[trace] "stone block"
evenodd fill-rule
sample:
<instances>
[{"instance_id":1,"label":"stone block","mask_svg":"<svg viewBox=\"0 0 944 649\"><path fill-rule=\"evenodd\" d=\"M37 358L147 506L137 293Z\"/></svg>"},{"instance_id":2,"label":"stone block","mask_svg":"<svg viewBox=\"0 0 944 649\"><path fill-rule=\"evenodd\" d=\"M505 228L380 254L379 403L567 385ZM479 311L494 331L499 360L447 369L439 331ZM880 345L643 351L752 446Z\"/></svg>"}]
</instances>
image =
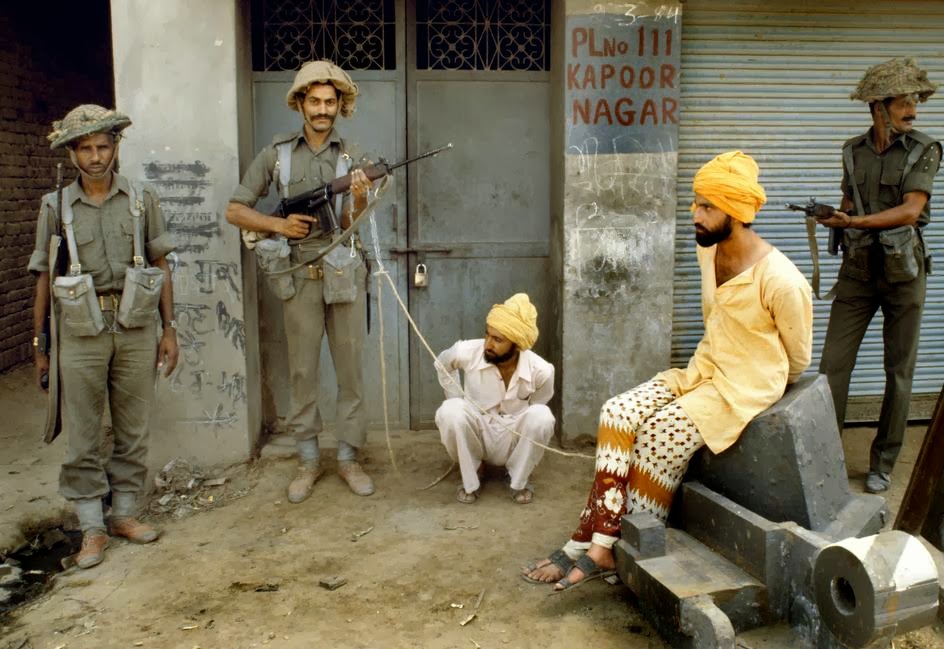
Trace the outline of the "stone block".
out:
<instances>
[{"instance_id":1,"label":"stone block","mask_svg":"<svg viewBox=\"0 0 944 649\"><path fill-rule=\"evenodd\" d=\"M621 539L635 550L634 555L640 559L661 556L665 555L666 532L664 523L651 513L624 515L621 521Z\"/></svg>"},{"instance_id":2,"label":"stone block","mask_svg":"<svg viewBox=\"0 0 944 649\"><path fill-rule=\"evenodd\" d=\"M845 506L850 496L843 452L836 426L834 409L828 384L824 375L804 377L788 389L781 400L755 418L732 447L717 456L705 449L692 462L689 473L708 487L772 522L792 521L815 532L825 530Z\"/></svg>"},{"instance_id":3,"label":"stone block","mask_svg":"<svg viewBox=\"0 0 944 649\"><path fill-rule=\"evenodd\" d=\"M680 504L685 531L699 541L758 580L766 585L769 607L777 618L786 617L791 588L788 574L783 569L784 548L787 540L787 533L783 526L771 522L696 482L683 483Z\"/></svg>"}]
</instances>

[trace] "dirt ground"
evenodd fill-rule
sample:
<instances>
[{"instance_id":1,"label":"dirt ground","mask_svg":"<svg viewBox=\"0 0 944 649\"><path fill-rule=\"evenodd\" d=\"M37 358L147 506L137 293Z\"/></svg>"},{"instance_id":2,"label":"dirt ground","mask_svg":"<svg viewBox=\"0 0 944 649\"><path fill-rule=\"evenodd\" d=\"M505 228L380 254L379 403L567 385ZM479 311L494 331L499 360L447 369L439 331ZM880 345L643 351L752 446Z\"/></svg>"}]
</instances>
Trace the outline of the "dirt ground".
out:
<instances>
[{"instance_id":1,"label":"dirt ground","mask_svg":"<svg viewBox=\"0 0 944 649\"><path fill-rule=\"evenodd\" d=\"M0 649L72 649L109 647L216 648L285 647L400 648L592 647L638 649L667 647L640 615L627 588L598 581L563 595L550 595L549 587L530 586L517 577L522 564L560 546L575 523L593 472L591 461L547 456L534 475L536 501L527 507L514 504L500 478L486 483L481 499L472 506L455 503L455 473L430 490L418 491L450 466L434 432L396 432L393 443L401 475L394 473L380 433L371 434L366 467L378 484L375 496L357 498L331 470L317 485L313 497L299 505L289 505L283 492L295 469L292 460L266 460L224 471L230 478L219 494L249 492L224 506L180 520L162 516L164 535L156 544L140 547L116 540L99 568L60 575L50 592L15 612L0 629ZM46 476L47 510L56 511L54 468L27 444L21 455L41 458L23 472L6 451L0 469L8 481L0 482L0 524L11 525L9 485ZM844 436L853 488L859 491L867 457L868 431L852 430ZM801 647L787 628L757 630L739 638L742 648ZM903 493L924 427L911 428L890 500L894 510ZM944 647L944 634L938 624L895 641L898 648ZM0 377L0 409L10 413L10 382L23 380L20 371ZM320 579L341 575L348 583L333 592L319 587ZM475 619L461 626L484 591ZM5 451L17 447L7 439L0 439Z\"/></svg>"}]
</instances>

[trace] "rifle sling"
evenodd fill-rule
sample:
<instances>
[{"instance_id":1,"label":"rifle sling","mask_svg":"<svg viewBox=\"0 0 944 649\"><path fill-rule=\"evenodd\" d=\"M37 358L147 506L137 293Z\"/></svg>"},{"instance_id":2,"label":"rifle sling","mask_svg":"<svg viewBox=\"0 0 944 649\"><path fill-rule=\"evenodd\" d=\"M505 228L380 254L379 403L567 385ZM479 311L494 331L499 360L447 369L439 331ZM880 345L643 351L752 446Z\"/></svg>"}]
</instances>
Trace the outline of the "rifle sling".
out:
<instances>
[{"instance_id":1,"label":"rifle sling","mask_svg":"<svg viewBox=\"0 0 944 649\"><path fill-rule=\"evenodd\" d=\"M816 237L816 227L817 223L815 217L805 217L808 244L810 249L813 269L812 280L812 289L817 299L821 299L819 292L820 290L820 269L819 252Z\"/></svg>"}]
</instances>

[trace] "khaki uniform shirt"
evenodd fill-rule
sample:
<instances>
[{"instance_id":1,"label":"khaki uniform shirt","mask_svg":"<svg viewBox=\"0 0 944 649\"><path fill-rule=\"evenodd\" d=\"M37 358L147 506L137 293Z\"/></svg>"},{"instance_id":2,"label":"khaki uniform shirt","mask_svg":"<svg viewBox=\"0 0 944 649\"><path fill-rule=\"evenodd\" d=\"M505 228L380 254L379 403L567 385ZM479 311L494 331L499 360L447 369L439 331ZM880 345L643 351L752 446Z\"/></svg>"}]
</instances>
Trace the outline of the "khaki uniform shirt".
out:
<instances>
[{"instance_id":1,"label":"khaki uniform shirt","mask_svg":"<svg viewBox=\"0 0 944 649\"><path fill-rule=\"evenodd\" d=\"M701 292L705 332L687 368L669 370L658 375L678 397L678 403L695 424L706 444L715 453L719 453L735 442L749 421L781 398L788 383L794 382L810 363L812 344L812 314L811 289L806 279L789 259L775 248L763 259L720 286L716 286L715 265L716 246L697 249L701 275Z\"/></svg>"},{"instance_id":2,"label":"khaki uniform shirt","mask_svg":"<svg viewBox=\"0 0 944 649\"><path fill-rule=\"evenodd\" d=\"M133 264L133 246L134 218L131 213L129 180L118 174L114 174L111 188L101 205L97 205L86 195L78 179L63 190L63 200L71 196L74 219L75 240L82 272L92 274L96 292L122 291L124 283L125 270ZM144 186L137 198L143 202L145 219L144 228L145 256L152 263L175 249L174 237L167 231L157 197L151 188ZM44 197L37 223L36 244L28 265L28 270L35 274L49 271L49 244L57 219L55 213L55 193L50 200ZM61 235L65 238L64 228Z\"/></svg>"},{"instance_id":3,"label":"khaki uniform shirt","mask_svg":"<svg viewBox=\"0 0 944 649\"><path fill-rule=\"evenodd\" d=\"M316 151L309 146L302 130L288 136L276 136L273 141L273 146L268 146L257 155L250 165L230 201L253 208L260 198L265 196L271 183L279 177L275 171L278 155L275 144L288 141L293 143L290 180L288 194L290 198L324 185L335 178L338 159L341 152L346 150L345 144L336 129L332 129L324 145ZM314 223L307 237L291 241L292 245L319 239L325 236ZM350 194L345 194L341 211L347 211L350 207ZM282 194L280 186L279 192L280 198Z\"/></svg>"},{"instance_id":4,"label":"khaki uniform shirt","mask_svg":"<svg viewBox=\"0 0 944 649\"><path fill-rule=\"evenodd\" d=\"M928 139L923 143L912 133L899 135L884 152L878 153L874 145L871 130L848 141L843 146L852 146L855 179L866 213L873 214L901 205L903 195L912 191L923 191L931 198L933 182L941 161L940 145L930 144L904 179L903 173L907 158L914 147L925 147ZM848 170L844 163L841 187L844 195L854 204L854 197ZM925 205L917 222L919 226L926 226L930 220L930 199Z\"/></svg>"}]
</instances>

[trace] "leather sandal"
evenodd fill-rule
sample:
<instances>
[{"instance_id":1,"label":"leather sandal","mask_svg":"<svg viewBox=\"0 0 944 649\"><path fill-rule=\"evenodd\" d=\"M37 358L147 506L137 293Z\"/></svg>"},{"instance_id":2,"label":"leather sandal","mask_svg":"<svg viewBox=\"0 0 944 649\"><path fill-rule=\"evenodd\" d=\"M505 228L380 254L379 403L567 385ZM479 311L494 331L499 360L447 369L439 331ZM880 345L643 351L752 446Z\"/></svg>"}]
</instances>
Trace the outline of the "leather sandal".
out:
<instances>
[{"instance_id":1,"label":"leather sandal","mask_svg":"<svg viewBox=\"0 0 944 649\"><path fill-rule=\"evenodd\" d=\"M555 584L553 593L561 593L565 591L574 589L587 582L600 578L604 578L616 574L616 570L604 568L595 562L588 554L583 554L574 564L571 571L575 569L579 570L585 575L579 580L574 582L569 579L569 573Z\"/></svg>"},{"instance_id":2,"label":"leather sandal","mask_svg":"<svg viewBox=\"0 0 944 649\"><path fill-rule=\"evenodd\" d=\"M556 565L562 572L566 576L575 564L566 553L562 549L558 549L546 558L549 563L539 566L541 559L537 559L529 563L521 575L523 580L531 584L544 585L550 585L554 581L544 581L530 577L530 573L537 569L545 567L548 565Z\"/></svg>"}]
</instances>

